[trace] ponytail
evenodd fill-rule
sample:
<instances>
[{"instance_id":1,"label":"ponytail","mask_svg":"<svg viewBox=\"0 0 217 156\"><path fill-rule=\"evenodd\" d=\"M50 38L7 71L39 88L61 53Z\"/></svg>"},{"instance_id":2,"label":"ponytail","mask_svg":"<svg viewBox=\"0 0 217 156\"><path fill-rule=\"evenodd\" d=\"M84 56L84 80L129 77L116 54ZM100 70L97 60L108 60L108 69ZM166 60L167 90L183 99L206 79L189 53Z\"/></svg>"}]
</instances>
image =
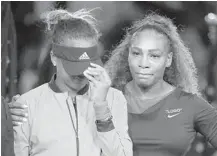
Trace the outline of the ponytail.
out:
<instances>
[{"instance_id":1,"label":"ponytail","mask_svg":"<svg viewBox=\"0 0 217 156\"><path fill-rule=\"evenodd\" d=\"M79 10L73 13L70 12L66 10L60 9L49 11L41 14L40 18L43 22L47 24L47 29L50 30L52 29L52 26L58 24L59 21L64 20L73 20L79 19L85 21L91 25L94 26L98 25L97 24L97 20L91 14L92 11L97 9L97 8L89 10L85 9L83 9Z\"/></svg>"},{"instance_id":2,"label":"ponytail","mask_svg":"<svg viewBox=\"0 0 217 156\"><path fill-rule=\"evenodd\" d=\"M100 35L96 27L97 25L97 21L91 13L93 10L97 9L97 8L89 10L85 9L82 9L72 13L66 10L60 9L49 11L42 14L41 14L40 18L42 22L46 24L46 29L50 43L55 43L59 44L63 42L63 40L67 38L82 39L93 39L97 41Z\"/></svg>"}]
</instances>

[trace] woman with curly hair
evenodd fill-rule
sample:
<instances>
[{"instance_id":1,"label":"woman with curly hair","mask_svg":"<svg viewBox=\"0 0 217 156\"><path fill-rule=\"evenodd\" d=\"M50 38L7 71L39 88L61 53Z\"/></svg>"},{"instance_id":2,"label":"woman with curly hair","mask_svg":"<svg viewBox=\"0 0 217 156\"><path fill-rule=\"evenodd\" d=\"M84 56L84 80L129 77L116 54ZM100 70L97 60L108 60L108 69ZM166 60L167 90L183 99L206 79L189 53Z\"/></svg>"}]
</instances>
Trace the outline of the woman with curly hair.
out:
<instances>
[{"instance_id":1,"label":"woman with curly hair","mask_svg":"<svg viewBox=\"0 0 217 156\"><path fill-rule=\"evenodd\" d=\"M123 91L128 103L128 119L129 133L133 142L134 156L182 156L186 154L191 144L195 137L197 132L203 134L212 145L217 149L217 111L200 96L197 79L197 71L191 54L185 46L178 33L177 28L170 19L156 14L150 14L143 19L135 22L132 27L128 30L124 39L114 50L111 57L105 66L113 82L113 86Z\"/></svg>"}]
</instances>

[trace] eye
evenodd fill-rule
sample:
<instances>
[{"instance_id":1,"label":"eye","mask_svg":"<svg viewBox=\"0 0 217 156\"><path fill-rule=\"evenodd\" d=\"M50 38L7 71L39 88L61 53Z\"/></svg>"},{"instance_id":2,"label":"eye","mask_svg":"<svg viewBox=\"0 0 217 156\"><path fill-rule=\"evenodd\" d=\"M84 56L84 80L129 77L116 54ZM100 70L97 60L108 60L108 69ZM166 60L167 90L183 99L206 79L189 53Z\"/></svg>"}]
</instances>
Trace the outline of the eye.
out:
<instances>
[{"instance_id":1,"label":"eye","mask_svg":"<svg viewBox=\"0 0 217 156\"><path fill-rule=\"evenodd\" d=\"M136 56L140 55L140 53L136 51L132 51L132 54Z\"/></svg>"},{"instance_id":2,"label":"eye","mask_svg":"<svg viewBox=\"0 0 217 156\"><path fill-rule=\"evenodd\" d=\"M151 54L151 57L154 58L159 58L161 56L156 54Z\"/></svg>"}]
</instances>

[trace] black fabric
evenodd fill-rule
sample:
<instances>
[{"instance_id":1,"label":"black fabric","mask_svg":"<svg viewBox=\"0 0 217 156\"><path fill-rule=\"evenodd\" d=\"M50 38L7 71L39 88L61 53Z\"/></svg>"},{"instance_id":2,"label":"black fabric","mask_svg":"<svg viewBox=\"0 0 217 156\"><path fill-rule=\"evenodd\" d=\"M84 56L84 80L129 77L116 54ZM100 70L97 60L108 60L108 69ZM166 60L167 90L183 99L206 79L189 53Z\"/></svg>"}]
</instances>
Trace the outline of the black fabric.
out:
<instances>
[{"instance_id":1,"label":"black fabric","mask_svg":"<svg viewBox=\"0 0 217 156\"><path fill-rule=\"evenodd\" d=\"M97 129L98 132L108 132L114 129L115 128L113 123L112 120L107 120L109 121L103 121L105 122L100 121L96 121Z\"/></svg>"}]
</instances>

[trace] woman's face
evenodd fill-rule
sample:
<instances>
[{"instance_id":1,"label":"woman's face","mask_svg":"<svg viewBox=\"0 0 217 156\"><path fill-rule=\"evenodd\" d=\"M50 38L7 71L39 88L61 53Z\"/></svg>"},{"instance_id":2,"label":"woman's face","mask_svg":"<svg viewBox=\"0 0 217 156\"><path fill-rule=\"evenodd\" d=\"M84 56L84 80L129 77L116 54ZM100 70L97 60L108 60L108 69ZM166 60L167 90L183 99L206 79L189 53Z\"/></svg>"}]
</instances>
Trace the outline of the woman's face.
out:
<instances>
[{"instance_id":1,"label":"woman's face","mask_svg":"<svg viewBox=\"0 0 217 156\"><path fill-rule=\"evenodd\" d=\"M172 61L172 54L170 51L168 38L164 35L154 30L148 29L146 30L141 31L143 32L138 32L131 42L131 45L129 49L129 54L128 58L129 66L133 79L136 83L138 86L145 87L149 87L155 84L161 80L163 80L163 76L164 74L165 68L170 66Z\"/></svg>"},{"instance_id":2,"label":"woman's face","mask_svg":"<svg viewBox=\"0 0 217 156\"><path fill-rule=\"evenodd\" d=\"M61 60L62 59L55 56L50 58L53 60L51 61L55 62L56 66L57 77L59 78L59 82L60 81L68 88L72 90L78 91L83 88L87 83L88 85L88 80L83 74L81 75L72 76L68 74L64 68ZM92 41L84 40L80 39L82 40L66 40L65 43L66 45L70 45L76 47L90 47L97 43ZM71 68L75 68L77 67L73 67Z\"/></svg>"},{"instance_id":3,"label":"woman's face","mask_svg":"<svg viewBox=\"0 0 217 156\"><path fill-rule=\"evenodd\" d=\"M66 86L72 90L78 91L85 86L88 82L87 78L83 75L70 76L66 71L63 66L61 61L60 58L58 58L58 62L56 68L57 66L57 75L61 81L61 82L65 84L65 86Z\"/></svg>"}]
</instances>

